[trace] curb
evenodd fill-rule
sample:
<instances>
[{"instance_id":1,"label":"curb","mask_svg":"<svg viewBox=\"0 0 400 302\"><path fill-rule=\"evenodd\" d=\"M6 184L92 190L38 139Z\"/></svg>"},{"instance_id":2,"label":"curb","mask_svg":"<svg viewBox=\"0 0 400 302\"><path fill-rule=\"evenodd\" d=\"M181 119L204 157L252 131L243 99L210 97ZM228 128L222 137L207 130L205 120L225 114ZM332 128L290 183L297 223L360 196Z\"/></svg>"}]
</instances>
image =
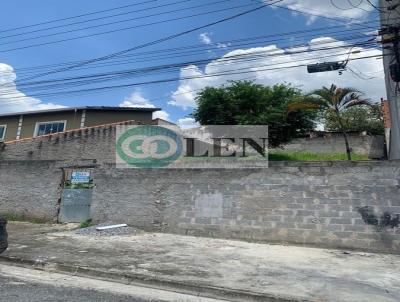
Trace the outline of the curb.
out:
<instances>
[{"instance_id":1,"label":"curb","mask_svg":"<svg viewBox=\"0 0 400 302\"><path fill-rule=\"evenodd\" d=\"M3 255L0 258L0 262L12 264L19 266L31 268L44 271L62 273L71 275L115 282L126 284L158 289L206 298L220 299L230 301L235 301L239 302L244 301L282 302L310 302L313 300L308 300L291 297L287 297L271 294L265 294L222 287L201 285L151 277L138 274L126 274L112 273L85 267L73 266L51 262L37 261L26 259L16 258Z\"/></svg>"}]
</instances>

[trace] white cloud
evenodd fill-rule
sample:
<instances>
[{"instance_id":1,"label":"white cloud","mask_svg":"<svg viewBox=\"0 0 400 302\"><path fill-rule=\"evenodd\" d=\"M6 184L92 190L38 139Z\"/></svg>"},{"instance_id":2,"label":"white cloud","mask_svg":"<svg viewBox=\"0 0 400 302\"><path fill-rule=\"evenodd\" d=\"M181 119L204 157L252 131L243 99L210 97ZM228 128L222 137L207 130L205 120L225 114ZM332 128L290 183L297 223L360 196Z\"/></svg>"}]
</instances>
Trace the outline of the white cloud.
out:
<instances>
[{"instance_id":1,"label":"white cloud","mask_svg":"<svg viewBox=\"0 0 400 302\"><path fill-rule=\"evenodd\" d=\"M217 48L222 49L224 49L232 45L230 44L232 43L217 43Z\"/></svg>"},{"instance_id":2,"label":"white cloud","mask_svg":"<svg viewBox=\"0 0 400 302\"><path fill-rule=\"evenodd\" d=\"M287 50L281 49L274 45L247 49L242 49L231 51L220 58L209 63L203 70L196 66L191 65L181 69L180 77L189 77L189 79L181 80L179 86L172 94L170 104L184 109L196 107L195 97L198 91L208 86L218 86L226 83L230 80L254 79L257 84L272 85L282 83L290 83L306 92L325 86L329 86L333 83L339 86L348 87L353 87L365 92L366 96L376 101L386 96L382 61L372 58L350 61L348 67L363 73L362 78L356 76L351 71L346 71L340 76L337 71L309 74L305 66L286 68L293 66L312 64L327 61L341 61L346 59L350 47L325 51L314 49L338 46L347 46L346 42L338 41L328 37L321 37L310 41L309 45L305 47ZM366 56L381 55L380 51L376 49L360 48L352 48L360 52L351 55L351 60ZM253 56L257 53L258 61L235 61L229 57L235 55L243 55ZM213 77L203 77L212 74L231 71L235 69L236 75L224 75ZM309 53L294 53L300 50L315 50ZM366 75L375 77L365 81ZM271 70L265 69L283 68L287 69ZM260 58L260 53L265 55Z\"/></svg>"},{"instance_id":3,"label":"white cloud","mask_svg":"<svg viewBox=\"0 0 400 302\"><path fill-rule=\"evenodd\" d=\"M353 7L348 0L332 0L336 7L333 5L331 1L325 0L285 0L281 3L279 5L283 6L306 13L327 17L338 18L342 18L363 19L367 17L369 13L375 9L366 1L362 1L357 7ZM310 24L315 21L317 17L308 15L307 19L308 19L307 23ZM372 0L373 3L377 3L377 0ZM354 5L357 5L359 1L356 1L357 3L354 2ZM270 2L269 0L265 0L266 3ZM297 15L296 13L293 14Z\"/></svg>"},{"instance_id":4,"label":"white cloud","mask_svg":"<svg viewBox=\"0 0 400 302\"><path fill-rule=\"evenodd\" d=\"M184 129L188 129L198 127L201 125L194 120L196 119L190 118L182 118L178 120L177 124L180 128Z\"/></svg>"},{"instance_id":5,"label":"white cloud","mask_svg":"<svg viewBox=\"0 0 400 302\"><path fill-rule=\"evenodd\" d=\"M155 108L155 107L149 100L142 96L142 94L139 90L135 90L130 96L125 98L123 102L118 106L123 107L128 107Z\"/></svg>"},{"instance_id":6,"label":"white cloud","mask_svg":"<svg viewBox=\"0 0 400 302\"><path fill-rule=\"evenodd\" d=\"M197 90L201 89L207 86L207 81L212 85L213 80L201 79L195 79L187 81L181 81L179 86L176 91L172 93L172 100L167 103L170 105L181 107L186 110L190 107L195 107L196 105L195 98L197 94ZM203 75L202 71L196 66L192 65L181 69L180 76L183 77L190 76L194 77Z\"/></svg>"},{"instance_id":7,"label":"white cloud","mask_svg":"<svg viewBox=\"0 0 400 302\"><path fill-rule=\"evenodd\" d=\"M153 113L153 119L156 119L157 118L169 121L169 113L166 112L166 111L160 110L162 111L157 111Z\"/></svg>"},{"instance_id":8,"label":"white cloud","mask_svg":"<svg viewBox=\"0 0 400 302\"><path fill-rule=\"evenodd\" d=\"M209 33L205 32L206 33L201 33L199 36L200 41L205 44L208 45L212 44L212 41Z\"/></svg>"},{"instance_id":9,"label":"white cloud","mask_svg":"<svg viewBox=\"0 0 400 302\"><path fill-rule=\"evenodd\" d=\"M20 112L27 111L41 110L58 108L62 108L66 106L64 106L51 103L44 103L40 100L35 98L26 96L26 95L17 89L15 82L17 77L15 71L11 66L6 64L0 63L0 113Z\"/></svg>"},{"instance_id":10,"label":"white cloud","mask_svg":"<svg viewBox=\"0 0 400 302\"><path fill-rule=\"evenodd\" d=\"M129 97L125 98L123 102L118 106L122 107L143 108L153 108L157 107L155 106L146 98L142 95L141 91L136 89ZM162 110L161 111L157 111L153 113L153 119L158 118L166 120L169 120L169 114Z\"/></svg>"}]
</instances>

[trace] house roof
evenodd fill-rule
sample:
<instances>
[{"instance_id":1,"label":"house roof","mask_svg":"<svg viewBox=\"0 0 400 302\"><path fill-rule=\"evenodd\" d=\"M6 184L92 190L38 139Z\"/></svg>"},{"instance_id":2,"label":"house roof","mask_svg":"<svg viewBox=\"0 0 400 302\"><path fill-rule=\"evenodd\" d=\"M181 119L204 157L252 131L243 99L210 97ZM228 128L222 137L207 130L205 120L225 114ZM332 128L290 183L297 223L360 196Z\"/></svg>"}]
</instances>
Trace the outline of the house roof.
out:
<instances>
[{"instance_id":1,"label":"house roof","mask_svg":"<svg viewBox=\"0 0 400 302\"><path fill-rule=\"evenodd\" d=\"M91 130L100 129L111 129L121 125L139 125L143 124L139 122L134 120L130 120L126 121L119 122L104 124L87 127L68 130L66 131L49 134L31 137L13 140L11 141L6 141L3 143L8 144L13 144L15 143L35 140L43 140L41 139L56 137L54 138L65 136L63 135L70 134L81 134L86 132L86 133Z\"/></svg>"},{"instance_id":2,"label":"house roof","mask_svg":"<svg viewBox=\"0 0 400 302\"><path fill-rule=\"evenodd\" d=\"M0 117L14 116L21 115L26 115L46 113L61 112L66 112L80 110L86 110L109 111L121 111L144 112L153 112L161 110L161 108L138 107L124 107L102 106L84 106L82 107L69 107L52 109L44 110L31 111L19 112L14 112L10 113L0 114Z\"/></svg>"}]
</instances>

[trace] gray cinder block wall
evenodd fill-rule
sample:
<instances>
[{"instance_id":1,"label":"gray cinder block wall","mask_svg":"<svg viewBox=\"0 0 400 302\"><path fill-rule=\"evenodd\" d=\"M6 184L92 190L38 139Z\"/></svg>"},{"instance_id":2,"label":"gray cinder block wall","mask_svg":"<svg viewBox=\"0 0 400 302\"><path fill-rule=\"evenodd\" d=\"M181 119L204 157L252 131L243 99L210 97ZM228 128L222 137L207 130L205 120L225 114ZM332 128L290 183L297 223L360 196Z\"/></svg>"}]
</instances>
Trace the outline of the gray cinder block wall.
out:
<instances>
[{"instance_id":1,"label":"gray cinder block wall","mask_svg":"<svg viewBox=\"0 0 400 302\"><path fill-rule=\"evenodd\" d=\"M29 140L25 140L4 144L0 144L0 160L67 160L72 161L78 159L95 159L99 162L115 162L115 153L116 129L115 125L109 125L107 126L95 127L87 129L81 129L65 133L55 134L44 137L40 137ZM343 138L339 135L335 135L327 137L306 138L296 139L284 147L285 150L292 151L306 151L314 153L337 153L341 152L345 153L345 146ZM384 157L384 140L383 136L364 136L354 135L350 137L350 144L354 152L361 155L366 155L370 158L375 159L379 159Z\"/></svg>"},{"instance_id":2,"label":"gray cinder block wall","mask_svg":"<svg viewBox=\"0 0 400 302\"><path fill-rule=\"evenodd\" d=\"M98 168L95 173L97 186L92 210L94 219L100 221L110 219L159 231L183 234L271 242L305 244L328 247L355 248L376 251L400 252L400 162L381 162L271 163L269 168L257 169L182 169L174 170L166 169L144 170L130 169L118 170L111 166Z\"/></svg>"},{"instance_id":3,"label":"gray cinder block wall","mask_svg":"<svg viewBox=\"0 0 400 302\"><path fill-rule=\"evenodd\" d=\"M40 137L7 143L0 144L0 160L57 160L74 161L79 160L94 159L99 162L115 162L115 156L116 127L119 123L81 129ZM121 123L122 124L133 124L133 122Z\"/></svg>"},{"instance_id":4,"label":"gray cinder block wall","mask_svg":"<svg viewBox=\"0 0 400 302\"><path fill-rule=\"evenodd\" d=\"M61 171L58 167L59 163L55 161L0 161L0 216L2 213L23 215L28 218L38 218L51 221L56 220L57 211L61 188L60 186L62 177Z\"/></svg>"},{"instance_id":5,"label":"gray cinder block wall","mask_svg":"<svg viewBox=\"0 0 400 302\"><path fill-rule=\"evenodd\" d=\"M368 162L324 162L315 163L281 162L271 163L269 168L241 169L116 169L113 164L101 163L94 167L94 197L91 209L92 217L96 222L107 221L124 222L145 230L204 236L250 240L255 241L312 245L323 247L349 248L400 253L400 161L372 161ZM63 161L0 161L0 213L9 212L27 214L55 220L57 215L57 205L60 195Z\"/></svg>"}]
</instances>

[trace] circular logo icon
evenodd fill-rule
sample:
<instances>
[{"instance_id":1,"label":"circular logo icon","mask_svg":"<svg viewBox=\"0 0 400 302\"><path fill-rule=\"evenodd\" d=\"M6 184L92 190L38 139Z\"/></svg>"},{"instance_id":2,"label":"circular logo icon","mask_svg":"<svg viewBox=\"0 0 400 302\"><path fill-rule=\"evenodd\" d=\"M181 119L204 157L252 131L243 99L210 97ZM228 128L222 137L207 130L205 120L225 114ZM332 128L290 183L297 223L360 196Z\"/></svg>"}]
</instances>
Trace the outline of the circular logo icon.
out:
<instances>
[{"instance_id":1,"label":"circular logo icon","mask_svg":"<svg viewBox=\"0 0 400 302\"><path fill-rule=\"evenodd\" d=\"M125 162L131 165L142 168L156 168L168 166L172 162L178 159L182 153L183 145L180 136L174 131L164 127L148 125L134 127L122 133L117 139L116 150L119 157Z\"/></svg>"}]
</instances>

